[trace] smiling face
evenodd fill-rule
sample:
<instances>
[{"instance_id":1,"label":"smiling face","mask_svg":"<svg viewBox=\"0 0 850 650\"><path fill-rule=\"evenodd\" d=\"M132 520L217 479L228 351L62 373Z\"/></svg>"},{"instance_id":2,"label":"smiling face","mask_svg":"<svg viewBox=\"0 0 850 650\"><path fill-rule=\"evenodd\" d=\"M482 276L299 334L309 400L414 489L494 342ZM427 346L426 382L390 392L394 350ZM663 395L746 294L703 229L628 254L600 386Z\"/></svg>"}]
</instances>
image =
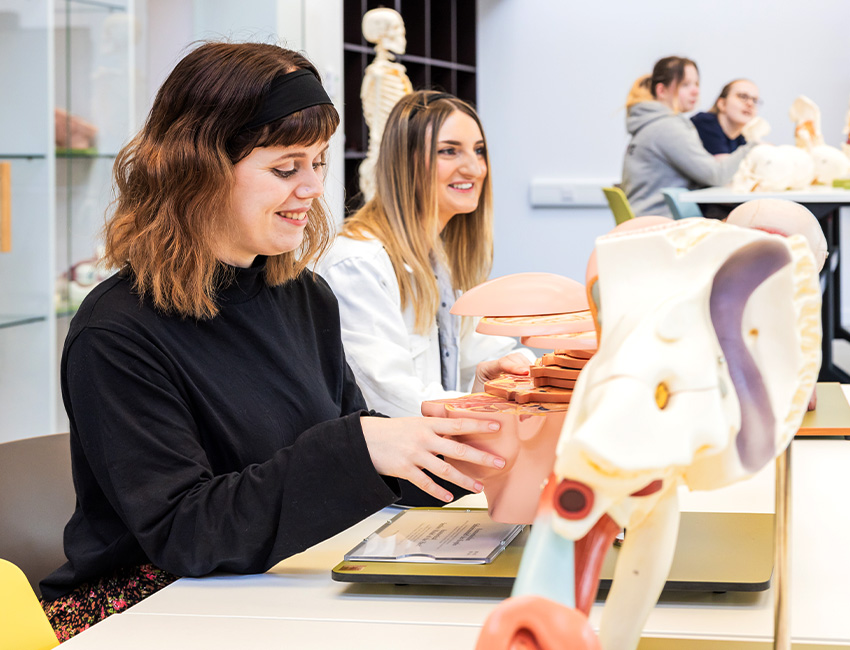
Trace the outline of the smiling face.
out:
<instances>
[{"instance_id":1,"label":"smiling face","mask_svg":"<svg viewBox=\"0 0 850 650\"><path fill-rule=\"evenodd\" d=\"M295 250L301 245L312 202L323 194L323 188L327 142L321 142L308 146L299 145L288 147L258 147L234 166L234 184L231 195L232 220L217 249L217 257L225 263L240 267L249 267L257 255L272 256Z\"/></svg>"},{"instance_id":2,"label":"smiling face","mask_svg":"<svg viewBox=\"0 0 850 650\"><path fill-rule=\"evenodd\" d=\"M759 94L758 87L753 83L747 80L739 80L732 85L726 98L719 99L717 105L719 113L725 116L732 127L741 127L758 115L758 108Z\"/></svg>"},{"instance_id":3,"label":"smiling face","mask_svg":"<svg viewBox=\"0 0 850 650\"><path fill-rule=\"evenodd\" d=\"M441 231L455 214L464 214L472 212L477 208L486 176L488 172L483 134L475 119L461 111L453 111L439 129L436 146L436 162L437 206Z\"/></svg>"}]
</instances>

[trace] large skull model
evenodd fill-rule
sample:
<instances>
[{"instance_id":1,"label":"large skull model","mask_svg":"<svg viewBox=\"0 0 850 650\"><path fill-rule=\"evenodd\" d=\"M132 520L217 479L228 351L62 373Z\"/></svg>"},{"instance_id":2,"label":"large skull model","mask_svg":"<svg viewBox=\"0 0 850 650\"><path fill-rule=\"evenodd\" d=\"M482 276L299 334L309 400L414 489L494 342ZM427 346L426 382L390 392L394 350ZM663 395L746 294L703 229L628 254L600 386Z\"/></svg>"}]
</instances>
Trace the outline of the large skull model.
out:
<instances>
[{"instance_id":1,"label":"large skull model","mask_svg":"<svg viewBox=\"0 0 850 650\"><path fill-rule=\"evenodd\" d=\"M808 188L815 179L815 168L813 159L808 150L789 145L774 146L761 144L754 147L741 162L731 182L731 188L743 192L758 191L777 192L788 190L802 190Z\"/></svg>"},{"instance_id":2,"label":"large skull model","mask_svg":"<svg viewBox=\"0 0 850 650\"><path fill-rule=\"evenodd\" d=\"M599 640L605 650L628 650L637 646L642 627L667 578L678 532L678 487L683 484L692 489L714 489L752 475L782 452L798 430L820 368L820 293L816 263L804 236L784 237L704 219L689 219L626 232L615 232L596 240L596 277L587 278L600 335L599 350L580 374L558 446L553 473L546 484L512 595L588 613L596 592L599 568L616 532L628 528L600 625ZM517 634L499 625L523 612L523 601L511 597L500 606L485 626L478 648L498 647L492 641ZM522 641L530 648L574 647L543 644L545 624L525 618Z\"/></svg>"},{"instance_id":3,"label":"large skull model","mask_svg":"<svg viewBox=\"0 0 850 650\"><path fill-rule=\"evenodd\" d=\"M829 145L819 145L811 149L810 153L813 160L814 167L815 183L823 185L831 186L835 179L844 179L850 177L850 159L843 151Z\"/></svg>"}]
</instances>

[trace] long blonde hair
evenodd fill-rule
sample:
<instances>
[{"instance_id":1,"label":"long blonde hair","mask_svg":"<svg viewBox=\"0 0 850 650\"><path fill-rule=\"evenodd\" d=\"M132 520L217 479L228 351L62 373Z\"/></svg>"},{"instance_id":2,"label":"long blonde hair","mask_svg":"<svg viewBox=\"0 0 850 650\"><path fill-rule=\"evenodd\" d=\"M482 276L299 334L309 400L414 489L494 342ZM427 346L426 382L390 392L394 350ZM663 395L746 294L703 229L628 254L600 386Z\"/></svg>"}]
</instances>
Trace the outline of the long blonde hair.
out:
<instances>
[{"instance_id":1,"label":"long blonde hair","mask_svg":"<svg viewBox=\"0 0 850 650\"><path fill-rule=\"evenodd\" d=\"M376 194L366 205L344 222L341 234L359 240L374 237L382 243L390 258L400 289L402 310L409 304L413 305L416 331L423 334L434 323L439 303L439 290L432 266L432 256L450 270L453 289L464 292L487 279L491 270L493 249L492 230L492 193L485 139L485 161L488 169L477 208L473 212L455 215L440 233L437 204L437 165L427 163L437 159L437 136L443 123L457 110L473 118L484 136L480 120L471 105L450 94L433 91L417 91L403 97L390 112L383 134L376 167Z\"/></svg>"}]
</instances>

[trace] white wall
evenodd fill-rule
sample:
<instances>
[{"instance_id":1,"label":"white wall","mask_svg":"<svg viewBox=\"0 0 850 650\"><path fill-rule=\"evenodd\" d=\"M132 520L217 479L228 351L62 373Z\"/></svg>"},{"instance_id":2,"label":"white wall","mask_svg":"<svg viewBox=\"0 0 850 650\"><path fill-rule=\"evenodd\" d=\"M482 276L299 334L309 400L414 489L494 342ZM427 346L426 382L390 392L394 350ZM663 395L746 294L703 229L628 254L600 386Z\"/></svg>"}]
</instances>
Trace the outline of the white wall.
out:
<instances>
[{"instance_id":1,"label":"white wall","mask_svg":"<svg viewBox=\"0 0 850 650\"><path fill-rule=\"evenodd\" d=\"M523 271L557 272L583 282L585 265L595 237L608 231L614 224L608 208L532 209L528 201L528 188L533 178L596 179L619 180L626 141L623 104L634 78L649 71L656 60L671 53L695 59L700 68L702 84L701 110L708 109L723 85L736 77L747 77L758 83L764 103L761 113L773 127L767 139L776 144L793 144L793 126L786 113L796 95L805 94L820 105L826 143L841 146L850 96L850 2L843 0L774 1L734 0L694 3L666 0L604 0L600 2L537 0L478 0L478 106L485 126L492 163L496 208L494 276Z\"/></svg>"}]
</instances>

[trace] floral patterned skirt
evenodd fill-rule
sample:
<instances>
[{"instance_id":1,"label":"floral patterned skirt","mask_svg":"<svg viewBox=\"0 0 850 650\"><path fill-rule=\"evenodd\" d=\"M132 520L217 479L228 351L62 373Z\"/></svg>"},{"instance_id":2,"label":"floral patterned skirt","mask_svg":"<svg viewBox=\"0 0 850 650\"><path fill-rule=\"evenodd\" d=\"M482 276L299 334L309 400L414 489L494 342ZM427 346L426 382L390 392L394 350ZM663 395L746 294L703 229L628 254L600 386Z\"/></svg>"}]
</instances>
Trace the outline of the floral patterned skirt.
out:
<instances>
[{"instance_id":1,"label":"floral patterned skirt","mask_svg":"<svg viewBox=\"0 0 850 650\"><path fill-rule=\"evenodd\" d=\"M83 584L64 596L52 601L41 601L42 606L60 642L65 641L110 615L123 611L175 581L178 577L150 564L123 568L95 582Z\"/></svg>"}]
</instances>

